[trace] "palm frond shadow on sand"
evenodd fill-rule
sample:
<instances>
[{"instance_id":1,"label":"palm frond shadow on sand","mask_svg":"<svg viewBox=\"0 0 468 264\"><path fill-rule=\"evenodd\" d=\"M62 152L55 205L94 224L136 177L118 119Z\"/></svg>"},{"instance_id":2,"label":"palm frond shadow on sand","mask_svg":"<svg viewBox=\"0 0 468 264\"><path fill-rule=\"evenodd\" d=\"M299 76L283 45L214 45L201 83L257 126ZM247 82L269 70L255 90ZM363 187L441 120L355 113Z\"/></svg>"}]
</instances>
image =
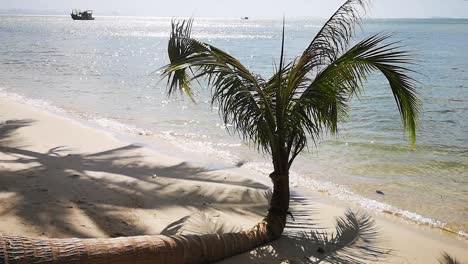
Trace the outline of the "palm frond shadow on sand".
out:
<instances>
[{"instance_id":1,"label":"palm frond shadow on sand","mask_svg":"<svg viewBox=\"0 0 468 264\"><path fill-rule=\"evenodd\" d=\"M11 120L7 120L0 122L0 146L9 146L13 145L17 143L16 141L12 139L15 132L18 129L29 126L35 122L34 120L30 119L24 119L16 120L18 119L15 119Z\"/></svg>"},{"instance_id":2,"label":"palm frond shadow on sand","mask_svg":"<svg viewBox=\"0 0 468 264\"><path fill-rule=\"evenodd\" d=\"M344 216L336 219L335 231L331 232L320 229L313 229L309 231L293 232L286 231L282 238L268 246L255 250L250 253L251 259L256 261L273 257L279 263L284 263L284 261L291 263L310 264L314 263L351 263L355 264L372 262L375 263L384 258L391 253L391 250L378 246L378 240L379 236L374 222L369 216L361 212L355 213L348 211Z\"/></svg>"},{"instance_id":3,"label":"palm frond shadow on sand","mask_svg":"<svg viewBox=\"0 0 468 264\"><path fill-rule=\"evenodd\" d=\"M308 233L305 232L298 236L293 236L293 241L294 239L309 246L309 249L305 252L310 254L310 259L306 263L320 263L324 262L335 263L367 263L369 260L374 262L384 257L392 251L388 249L378 246L378 241L379 235L373 219L369 216L362 212L354 213L351 211L347 211L344 216L336 219L335 231L333 233L317 231L313 230Z\"/></svg>"},{"instance_id":4,"label":"palm frond shadow on sand","mask_svg":"<svg viewBox=\"0 0 468 264\"><path fill-rule=\"evenodd\" d=\"M294 195L291 199L291 214L283 236L278 240L240 256L234 256L219 263L226 264L244 262L247 254L248 263L296 263L300 264L331 263L351 263L356 264L374 262L381 260L391 253L390 249L379 246L379 236L377 228L371 217L362 212L354 213L348 210L345 215L336 219L335 230L331 232L322 227L312 216L316 211L307 199ZM191 234L239 232L241 229L232 223L205 213L197 213L182 218L166 227L161 233L165 235ZM271 195L271 191L265 191L265 198Z\"/></svg>"},{"instance_id":5,"label":"palm frond shadow on sand","mask_svg":"<svg viewBox=\"0 0 468 264\"><path fill-rule=\"evenodd\" d=\"M461 262L450 255L448 253L444 252L443 251L442 256L439 260L439 264L462 264L462 262Z\"/></svg>"},{"instance_id":6,"label":"palm frond shadow on sand","mask_svg":"<svg viewBox=\"0 0 468 264\"><path fill-rule=\"evenodd\" d=\"M341 217L336 218L336 222L333 230L323 228L313 217L314 213L318 213L309 199L295 195L291 198L291 214L283 236L280 240L272 243L272 247L264 252L264 255L272 254L281 260L286 260L292 263L352 263L356 264L379 260L384 258L391 253L390 249L379 246L379 234L375 222L370 216L365 213L360 211L356 213L349 210ZM261 256L260 250L255 250L253 256ZM287 252L279 252L283 248L287 249ZM296 256L303 256L301 259Z\"/></svg>"},{"instance_id":7,"label":"palm frond shadow on sand","mask_svg":"<svg viewBox=\"0 0 468 264\"><path fill-rule=\"evenodd\" d=\"M18 130L33 124L32 120L24 120L9 120L0 124L0 192L15 193L15 197L2 207L0 217L13 217L34 232L43 236L62 238L70 237L87 238L96 236L89 227L95 226L100 233L100 237L147 235L159 232L158 228L149 229L149 223L138 219L142 212L153 219L161 228L174 220L162 218L159 211L177 205L183 210L214 211L219 210L241 216L248 215L257 215L266 210L261 191L269 187L247 179L240 179L232 175L220 173L215 170L177 161L169 164L162 163L142 150L140 146L126 145L91 153L84 153L65 146L52 146L44 150L35 150L23 140ZM77 214L89 222L76 224ZM11 232L0 225L0 232ZM221 188L228 185L233 188Z\"/></svg>"}]
</instances>

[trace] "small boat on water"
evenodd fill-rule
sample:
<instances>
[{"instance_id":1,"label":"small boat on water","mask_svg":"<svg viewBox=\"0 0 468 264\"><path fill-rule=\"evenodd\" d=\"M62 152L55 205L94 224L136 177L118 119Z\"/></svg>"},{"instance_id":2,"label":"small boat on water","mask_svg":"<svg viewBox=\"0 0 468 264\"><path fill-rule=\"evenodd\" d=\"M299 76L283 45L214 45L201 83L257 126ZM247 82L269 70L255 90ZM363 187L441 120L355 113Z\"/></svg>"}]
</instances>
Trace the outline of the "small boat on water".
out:
<instances>
[{"instance_id":1,"label":"small boat on water","mask_svg":"<svg viewBox=\"0 0 468 264\"><path fill-rule=\"evenodd\" d=\"M73 20L93 20L96 19L92 16L93 12L92 10L88 10L81 12L83 11L75 9L73 10L72 11L71 16Z\"/></svg>"}]
</instances>

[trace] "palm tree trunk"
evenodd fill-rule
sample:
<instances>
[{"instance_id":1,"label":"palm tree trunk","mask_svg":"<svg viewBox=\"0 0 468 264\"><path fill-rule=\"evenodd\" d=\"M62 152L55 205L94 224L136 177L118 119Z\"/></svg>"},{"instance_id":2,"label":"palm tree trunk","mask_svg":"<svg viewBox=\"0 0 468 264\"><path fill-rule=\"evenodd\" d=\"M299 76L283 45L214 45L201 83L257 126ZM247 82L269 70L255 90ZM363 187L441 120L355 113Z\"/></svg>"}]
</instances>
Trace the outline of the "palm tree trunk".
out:
<instances>
[{"instance_id":1,"label":"palm tree trunk","mask_svg":"<svg viewBox=\"0 0 468 264\"><path fill-rule=\"evenodd\" d=\"M270 207L269 212L274 211L281 213L286 215L288 211L289 207L290 194L289 187L289 173L280 173L274 172L269 175L274 185L273 192L270 203Z\"/></svg>"},{"instance_id":2,"label":"palm tree trunk","mask_svg":"<svg viewBox=\"0 0 468 264\"><path fill-rule=\"evenodd\" d=\"M251 229L235 233L196 235L162 236L164 235L126 237L102 239L42 239L5 235L0 235L0 264L44 263L77 264L83 263L94 264L116 263L121 264L149 264L162 263L166 264L199 263L210 263L216 261L248 251L279 238L286 224L286 217L289 201L289 187L286 176L280 177L275 174L272 178L274 185L270 208L266 217Z\"/></svg>"}]
</instances>

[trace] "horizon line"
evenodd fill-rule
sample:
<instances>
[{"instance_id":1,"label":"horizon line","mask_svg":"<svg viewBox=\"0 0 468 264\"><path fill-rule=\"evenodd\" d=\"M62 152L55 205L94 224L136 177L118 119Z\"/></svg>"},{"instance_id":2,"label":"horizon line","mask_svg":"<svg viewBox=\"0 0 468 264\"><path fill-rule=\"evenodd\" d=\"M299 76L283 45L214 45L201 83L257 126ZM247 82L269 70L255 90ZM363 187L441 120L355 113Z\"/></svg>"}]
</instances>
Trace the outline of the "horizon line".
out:
<instances>
[{"instance_id":1,"label":"horizon line","mask_svg":"<svg viewBox=\"0 0 468 264\"><path fill-rule=\"evenodd\" d=\"M127 17L156 18L193 17L203 19L238 19L243 16L197 16L167 16L145 15L133 15L115 14L111 14L108 12L104 12L103 15L99 15L94 17ZM16 13L10 12L17 9L0 9L0 15L29 16L69 16L69 14L58 14L62 12L57 11L25 10L27 12L20 12ZM433 17L367 17L363 18L364 20L381 19L416 19L414 20L421 19L419 20L428 19L468 19L468 17L443 17L435 16ZM288 18L297 19L326 19L329 17L305 16L291 16ZM250 19L256 19L260 20L267 19L282 19L282 16L263 17L258 17L246 16ZM37 13L33 12L37 11Z\"/></svg>"}]
</instances>

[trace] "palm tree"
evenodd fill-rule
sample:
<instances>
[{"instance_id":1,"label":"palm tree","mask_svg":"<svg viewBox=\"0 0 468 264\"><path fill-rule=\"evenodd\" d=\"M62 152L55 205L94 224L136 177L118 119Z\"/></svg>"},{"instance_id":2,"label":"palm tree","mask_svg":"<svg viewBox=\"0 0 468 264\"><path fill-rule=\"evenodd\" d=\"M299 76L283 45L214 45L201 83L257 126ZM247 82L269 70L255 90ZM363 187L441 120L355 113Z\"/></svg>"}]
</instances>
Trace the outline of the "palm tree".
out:
<instances>
[{"instance_id":1,"label":"palm tree","mask_svg":"<svg viewBox=\"0 0 468 264\"><path fill-rule=\"evenodd\" d=\"M415 81L407 75L412 71L405 67L411 63L408 52L400 51L397 43L383 43L390 37L386 35L374 35L348 48L356 26L360 23L359 8L365 6L364 0L347 0L330 18L302 54L290 63L284 62L284 25L279 66L274 76L267 80L252 73L236 59L220 49L191 37L192 20L173 23L168 48L170 64L163 68L163 76L168 78L169 95L181 90L192 97L191 82L207 78L212 92L212 102L219 104L220 113L225 123L233 124L233 130L246 140L255 144L259 149L271 155L274 169L270 176L273 183L273 191L267 216L250 230L233 233L178 236L148 236L106 239L31 239L15 236L0 236L0 263L55 263L208 263L247 251L280 237L285 226L290 201L289 180L289 170L298 154L307 147L309 142L317 142L323 133L338 133L338 122L345 120L350 99L361 91L363 83L369 75L380 71L387 79L402 118L403 123L414 145L418 103L414 87Z\"/></svg>"},{"instance_id":2,"label":"palm tree","mask_svg":"<svg viewBox=\"0 0 468 264\"><path fill-rule=\"evenodd\" d=\"M212 96L212 104L219 104L219 112L225 123L233 124L232 131L238 133L244 140L256 145L258 149L271 155L274 171L269 175L273 184L273 190L268 215L263 219L268 240L278 238L282 233L288 212L290 196L289 189L289 170L295 159L308 145L309 141L317 142L325 132L336 134L338 130L338 123L346 118L351 98L361 92L364 82L369 75L375 72L381 72L388 81L402 119L404 128L408 131L413 145L416 138L415 130L419 104L415 91L415 80L407 74L412 71L406 67L411 63L408 52L400 50L397 42L384 43L390 36L377 34L366 39L349 48L350 41L354 33L355 25L361 23L357 7L365 7L365 0L347 0L325 24L302 54L290 63L284 62L284 22L279 66L273 76L267 80L252 73L236 59L227 53L209 44L201 42L191 37L192 20L172 23L172 31L168 46L170 63L162 68L163 76L167 78L168 93L172 94L177 91L183 91L192 98L192 90L191 83L203 79L208 81Z\"/></svg>"}]
</instances>

